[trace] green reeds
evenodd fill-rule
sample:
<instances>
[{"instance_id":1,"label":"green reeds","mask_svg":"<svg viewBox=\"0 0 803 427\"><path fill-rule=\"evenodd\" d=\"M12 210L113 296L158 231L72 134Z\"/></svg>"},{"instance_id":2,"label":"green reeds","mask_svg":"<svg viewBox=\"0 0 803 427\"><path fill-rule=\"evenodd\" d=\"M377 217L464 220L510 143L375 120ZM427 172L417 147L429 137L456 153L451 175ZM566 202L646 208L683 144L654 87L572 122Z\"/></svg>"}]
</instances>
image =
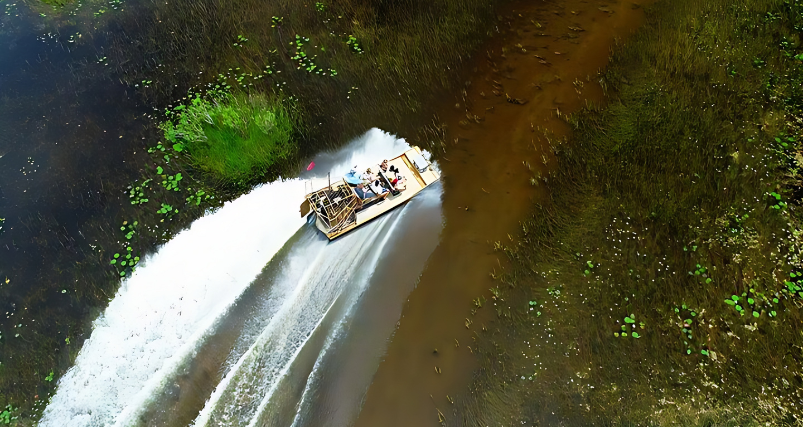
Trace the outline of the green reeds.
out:
<instances>
[{"instance_id":1,"label":"green reeds","mask_svg":"<svg viewBox=\"0 0 803 427\"><path fill-rule=\"evenodd\" d=\"M297 120L281 100L260 94L219 94L208 100L197 96L186 106L177 107L172 114L172 118L162 125L166 139L188 156L190 164L221 182L230 184L242 181L252 181L254 176L261 177L282 161L293 157L298 149L293 138ZM166 188L177 187L180 174L168 178L162 183Z\"/></svg>"}]
</instances>

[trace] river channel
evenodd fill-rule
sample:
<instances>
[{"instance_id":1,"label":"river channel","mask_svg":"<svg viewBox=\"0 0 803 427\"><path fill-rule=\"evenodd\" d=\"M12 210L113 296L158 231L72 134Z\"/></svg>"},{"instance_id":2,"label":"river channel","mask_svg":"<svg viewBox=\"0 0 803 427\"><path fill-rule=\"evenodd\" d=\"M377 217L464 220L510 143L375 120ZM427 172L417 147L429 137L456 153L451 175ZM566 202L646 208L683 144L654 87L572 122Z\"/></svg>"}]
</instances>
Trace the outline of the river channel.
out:
<instances>
[{"instance_id":1,"label":"river channel","mask_svg":"<svg viewBox=\"0 0 803 427\"><path fill-rule=\"evenodd\" d=\"M53 34L32 19L4 20L0 38L0 164L0 217L6 218L0 236L0 275L13 280L3 288L3 311L22 329L31 322L46 322L58 342L75 333L75 324L61 319L91 316L95 322L83 326L80 350L58 356L62 364L74 362L59 379L54 396L41 400L42 426L183 426L187 425L286 426L440 426L439 413L451 417L453 402L465 394L477 363L471 347L473 334L484 315L469 318L473 300L494 286L493 275L505 269L505 260L493 251L495 242L511 241L534 203L547 194L538 183L556 166L547 139L562 140L569 130L563 118L590 103L604 104L604 94L595 76L607 63L611 47L633 32L644 18L640 2L567 0L559 2L511 2L501 6L494 34L460 70L461 86L433 105L444 137L444 149L431 155L443 179L399 209L331 243L297 213L308 180L344 174L351 166L401 154L408 144L398 129L371 129L336 151L315 156L316 168L295 178L263 185L193 222L150 255L107 301L108 307L85 306L78 282L102 282L106 276L84 272L83 258L95 256L95 242L83 232L118 226L120 205L126 202L125 186L148 166L142 141L154 138L150 112L130 87L90 68L102 63L103 36L72 50L70 38L81 31ZM64 292L38 295L40 283L55 281ZM58 275L41 273L43 266L56 263ZM55 310L49 310L51 301L67 298Z\"/></svg>"}]
</instances>

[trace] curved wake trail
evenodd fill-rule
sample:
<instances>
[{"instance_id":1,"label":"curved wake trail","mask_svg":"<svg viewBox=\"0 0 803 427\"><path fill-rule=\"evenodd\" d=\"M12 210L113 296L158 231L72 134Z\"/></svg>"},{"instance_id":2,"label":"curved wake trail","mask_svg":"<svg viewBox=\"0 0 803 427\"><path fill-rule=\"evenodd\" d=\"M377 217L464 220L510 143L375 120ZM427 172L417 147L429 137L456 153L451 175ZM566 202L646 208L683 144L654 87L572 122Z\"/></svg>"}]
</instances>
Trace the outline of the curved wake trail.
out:
<instances>
[{"instance_id":1,"label":"curved wake trail","mask_svg":"<svg viewBox=\"0 0 803 427\"><path fill-rule=\"evenodd\" d=\"M125 409L135 407L163 382L183 360L191 356L196 344L257 275L261 269L303 223L293 204L284 209L276 209L275 200L297 200L303 192L304 184L298 179L261 187L225 206L213 214L200 219L161 248L157 254L147 258L131 277L125 280L107 309L93 324L92 336L85 342L73 366L59 382L58 390L46 409L39 425L44 427L87 426L106 426L114 424ZM272 221L264 221L265 212L271 212Z\"/></svg>"},{"instance_id":2,"label":"curved wake trail","mask_svg":"<svg viewBox=\"0 0 803 427\"><path fill-rule=\"evenodd\" d=\"M395 224L401 215L397 212L381 218L351 233L348 237L336 240L315 253L306 254L309 263L294 292L252 345L218 386L208 403L195 422L194 426L237 426L252 425L264 410L279 382L287 373L295 357L338 300L344 297L349 301L340 304L348 306L361 292L371 275L381 252Z\"/></svg>"},{"instance_id":3,"label":"curved wake trail","mask_svg":"<svg viewBox=\"0 0 803 427\"><path fill-rule=\"evenodd\" d=\"M181 370L197 357L197 352L226 317L263 268L305 222L298 215L298 205L305 192L304 180L289 180L262 186L198 220L145 260L134 274L124 282L103 314L93 322L92 336L85 342L73 366L59 381L57 392L50 401L39 424L43 427L85 427L141 424L143 411L175 381ZM325 262L336 247L349 246L345 243L329 245L319 239L308 239L309 249L319 250L312 272L303 265L308 277L297 287L291 281L277 287L271 306L267 328L234 365L226 381L238 385L237 374L249 366L276 370L283 360L292 359L293 352L320 321L342 288L342 276L356 274L345 259L335 268ZM407 144L374 128L341 152L319 156L315 161L337 176L356 164L365 164L403 152ZM375 235L365 232L379 228L386 220L357 231L349 241L373 242ZM355 246L341 248L355 266L365 261ZM229 394L219 387L221 398L217 402L225 408ZM275 355L264 354L268 348L277 350ZM295 323L276 319L299 319Z\"/></svg>"}]
</instances>

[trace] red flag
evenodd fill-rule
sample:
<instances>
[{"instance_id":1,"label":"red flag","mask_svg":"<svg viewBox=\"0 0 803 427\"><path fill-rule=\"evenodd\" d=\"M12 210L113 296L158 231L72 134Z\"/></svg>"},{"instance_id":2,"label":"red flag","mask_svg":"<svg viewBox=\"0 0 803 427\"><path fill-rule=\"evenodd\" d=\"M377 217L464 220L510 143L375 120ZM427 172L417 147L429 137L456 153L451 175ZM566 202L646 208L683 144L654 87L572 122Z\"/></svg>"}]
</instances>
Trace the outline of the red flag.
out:
<instances>
[{"instance_id":1,"label":"red flag","mask_svg":"<svg viewBox=\"0 0 803 427\"><path fill-rule=\"evenodd\" d=\"M312 162L307 166L306 170L309 171L310 171L315 167L315 163L313 162Z\"/></svg>"}]
</instances>

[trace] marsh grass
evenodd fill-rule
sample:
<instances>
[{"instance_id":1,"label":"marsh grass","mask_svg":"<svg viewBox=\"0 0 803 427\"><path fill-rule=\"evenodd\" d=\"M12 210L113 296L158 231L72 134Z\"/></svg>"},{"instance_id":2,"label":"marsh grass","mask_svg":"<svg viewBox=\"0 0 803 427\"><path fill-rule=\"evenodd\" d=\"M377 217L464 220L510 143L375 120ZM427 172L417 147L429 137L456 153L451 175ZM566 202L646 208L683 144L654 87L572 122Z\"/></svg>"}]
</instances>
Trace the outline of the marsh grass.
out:
<instances>
[{"instance_id":1,"label":"marsh grass","mask_svg":"<svg viewBox=\"0 0 803 427\"><path fill-rule=\"evenodd\" d=\"M185 106L177 107L169 113L170 119L162 124L166 139L171 142L175 151L185 153L190 164L199 170L210 175L213 180L227 184L245 181L251 183L264 177L269 171L284 167L284 161L292 158L297 152L297 144L292 138L297 135L297 119L293 116L292 109L285 106L281 100L261 94L237 94L222 93L208 98L195 97Z\"/></svg>"},{"instance_id":2,"label":"marsh grass","mask_svg":"<svg viewBox=\"0 0 803 427\"><path fill-rule=\"evenodd\" d=\"M510 307L479 341L481 366L473 394L464 400L463 423L497 425L500 412L508 422L631 425L717 425L800 424L803 413L802 301L798 293L801 239L800 193L803 63L795 58L802 51L803 3L799 0L677 1L653 5L644 29L615 51L602 81L611 99L607 108L590 107L572 118L573 140L555 147L560 161L558 170L549 177L550 201L537 206L514 246L501 248L513 262L509 271L500 277L502 297ZM635 339L614 336L632 312L645 324ZM540 317L534 318L526 306L529 300L546 300ZM563 285L560 301L548 302L548 290ZM742 311L725 301L737 296ZM502 408L520 406L513 415ZM584 273L593 256L594 269Z\"/></svg>"},{"instance_id":3,"label":"marsh grass","mask_svg":"<svg viewBox=\"0 0 803 427\"><path fill-rule=\"evenodd\" d=\"M293 97L309 128L298 143L301 155L336 146L373 125L401 131L414 129L431 118L423 112L427 103L453 85L458 67L491 32L496 0L408 0L401 2L353 0L325 4L324 10L317 10L313 3L286 0L271 2L225 0L221 2L180 0L175 2L154 2L143 5L147 12L116 15L112 24L121 30L110 35L109 59L119 74L132 85L144 80L156 82L140 92L146 102L162 105L180 103L190 88L212 82L216 75L227 72L230 67L240 67L244 73L261 74L267 66L274 71L264 79L246 78L243 90ZM300 63L296 40L303 38L303 67ZM248 42L238 43L242 36Z\"/></svg>"}]
</instances>

